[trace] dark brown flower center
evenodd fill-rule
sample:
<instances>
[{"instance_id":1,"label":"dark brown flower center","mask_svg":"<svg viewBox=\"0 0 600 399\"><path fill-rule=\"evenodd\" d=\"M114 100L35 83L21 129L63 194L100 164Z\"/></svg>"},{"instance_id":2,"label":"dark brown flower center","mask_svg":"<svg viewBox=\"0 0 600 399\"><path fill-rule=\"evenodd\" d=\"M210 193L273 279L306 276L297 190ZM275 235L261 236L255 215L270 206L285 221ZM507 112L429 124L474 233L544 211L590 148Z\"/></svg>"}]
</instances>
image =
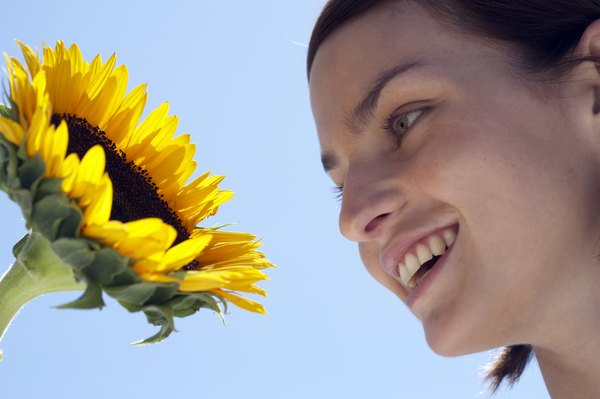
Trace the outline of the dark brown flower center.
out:
<instances>
[{"instance_id":1,"label":"dark brown flower center","mask_svg":"<svg viewBox=\"0 0 600 399\"><path fill-rule=\"evenodd\" d=\"M128 161L123 151L118 148L106 135L103 131L96 127L91 126L86 120L72 115L56 114L52 116L51 122L56 126L64 119L67 123L69 132L68 153L76 153L81 159L89 149L98 144L102 146L106 155L106 168L113 185L113 198L111 220L118 220L122 222L127 222L150 217L157 217L175 228L177 232L176 244L188 239L190 235L180 219L158 192L158 188L151 178L147 171L136 165L133 161Z\"/></svg>"}]
</instances>

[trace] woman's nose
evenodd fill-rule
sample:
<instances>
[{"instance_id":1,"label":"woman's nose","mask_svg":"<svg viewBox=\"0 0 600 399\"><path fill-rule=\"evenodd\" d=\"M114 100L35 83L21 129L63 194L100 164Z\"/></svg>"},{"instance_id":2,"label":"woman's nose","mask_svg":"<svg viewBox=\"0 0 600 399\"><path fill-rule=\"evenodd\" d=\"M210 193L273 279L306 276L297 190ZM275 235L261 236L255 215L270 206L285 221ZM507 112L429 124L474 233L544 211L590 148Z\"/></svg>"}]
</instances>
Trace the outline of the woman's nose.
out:
<instances>
[{"instance_id":1,"label":"woman's nose","mask_svg":"<svg viewBox=\"0 0 600 399\"><path fill-rule=\"evenodd\" d=\"M402 193L388 180L384 178L378 179L365 175L352 178L348 176L344 184L344 190L339 221L340 231L347 239L357 242L364 242L372 240L382 235L391 224L403 206L404 202Z\"/></svg>"}]
</instances>

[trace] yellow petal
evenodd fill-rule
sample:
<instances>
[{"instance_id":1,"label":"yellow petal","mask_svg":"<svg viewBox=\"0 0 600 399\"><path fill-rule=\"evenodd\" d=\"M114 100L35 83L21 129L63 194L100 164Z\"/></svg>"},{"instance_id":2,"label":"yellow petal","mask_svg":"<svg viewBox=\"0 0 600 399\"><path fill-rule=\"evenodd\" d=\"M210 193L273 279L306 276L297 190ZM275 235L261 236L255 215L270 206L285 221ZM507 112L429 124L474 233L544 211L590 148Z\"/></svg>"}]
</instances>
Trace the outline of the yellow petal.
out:
<instances>
[{"instance_id":1,"label":"yellow petal","mask_svg":"<svg viewBox=\"0 0 600 399\"><path fill-rule=\"evenodd\" d=\"M49 173L49 177L62 177L61 171L68 147L68 140L69 138L67 125L65 121L61 121L61 122L54 132L53 138L52 151L49 161L50 166L48 168L47 173Z\"/></svg>"},{"instance_id":2,"label":"yellow petal","mask_svg":"<svg viewBox=\"0 0 600 399\"><path fill-rule=\"evenodd\" d=\"M80 198L87 194L89 195L91 190L99 184L103 177L105 165L105 154L103 148L99 145L94 145L84 156L81 160L75 180L70 195L73 198Z\"/></svg>"},{"instance_id":3,"label":"yellow petal","mask_svg":"<svg viewBox=\"0 0 600 399\"><path fill-rule=\"evenodd\" d=\"M253 301L222 290L215 290L212 292L226 299L233 304L243 309L258 313L266 314L266 311L262 305L258 303Z\"/></svg>"},{"instance_id":4,"label":"yellow petal","mask_svg":"<svg viewBox=\"0 0 600 399\"><path fill-rule=\"evenodd\" d=\"M162 263L163 263L162 270L176 270L184 266L194 260L208 244L212 237L208 236L204 236L193 239L189 239L169 249L166 253Z\"/></svg>"},{"instance_id":5,"label":"yellow petal","mask_svg":"<svg viewBox=\"0 0 600 399\"><path fill-rule=\"evenodd\" d=\"M83 220L84 225L90 225L97 224L99 225L107 223L110 217L113 197L112 183L107 173L103 175L102 183L96 192L94 200L84 211ZM86 234L84 229L84 234Z\"/></svg>"},{"instance_id":6,"label":"yellow petal","mask_svg":"<svg viewBox=\"0 0 600 399\"><path fill-rule=\"evenodd\" d=\"M18 146L20 145L23 138L24 133L21 125L8 118L0 117L0 133L10 142Z\"/></svg>"},{"instance_id":7,"label":"yellow petal","mask_svg":"<svg viewBox=\"0 0 600 399\"><path fill-rule=\"evenodd\" d=\"M26 150L28 158L33 158L38 152L39 154L42 144L49 122L48 117L42 108L38 108L33 115L27 135L27 146Z\"/></svg>"},{"instance_id":8,"label":"yellow petal","mask_svg":"<svg viewBox=\"0 0 600 399\"><path fill-rule=\"evenodd\" d=\"M114 244L117 250L127 256L137 259L159 253L164 253L173 243L177 235L176 230L171 226L165 223L160 218L148 218L126 223L124 226L127 232L127 236Z\"/></svg>"},{"instance_id":9,"label":"yellow petal","mask_svg":"<svg viewBox=\"0 0 600 399\"><path fill-rule=\"evenodd\" d=\"M115 220L111 220L106 223L100 224L93 224L87 226L85 232L86 236L96 239L106 245L111 246L115 243L121 241L127 237L127 230L124 223Z\"/></svg>"},{"instance_id":10,"label":"yellow petal","mask_svg":"<svg viewBox=\"0 0 600 399\"><path fill-rule=\"evenodd\" d=\"M31 77L35 76L40 70L41 66L39 58L33 51L30 47L24 44L21 41L17 40L16 41L22 52L26 61Z\"/></svg>"}]
</instances>

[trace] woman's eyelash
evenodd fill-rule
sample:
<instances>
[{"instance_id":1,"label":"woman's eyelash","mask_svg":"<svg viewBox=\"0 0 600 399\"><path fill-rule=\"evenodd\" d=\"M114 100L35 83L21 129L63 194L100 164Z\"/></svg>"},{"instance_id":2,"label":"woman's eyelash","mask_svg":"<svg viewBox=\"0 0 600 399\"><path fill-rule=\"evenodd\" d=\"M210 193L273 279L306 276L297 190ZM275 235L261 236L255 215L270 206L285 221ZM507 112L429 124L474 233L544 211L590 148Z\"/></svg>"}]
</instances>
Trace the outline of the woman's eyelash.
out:
<instances>
[{"instance_id":1,"label":"woman's eyelash","mask_svg":"<svg viewBox=\"0 0 600 399\"><path fill-rule=\"evenodd\" d=\"M343 195L343 185L340 185L332 187L332 191L334 195L334 198L339 202L341 202Z\"/></svg>"},{"instance_id":2,"label":"woman's eyelash","mask_svg":"<svg viewBox=\"0 0 600 399\"><path fill-rule=\"evenodd\" d=\"M394 113L385 118L382 128L387 133L395 139L398 146L400 146L404 138L418 118L428 109L425 108L415 110L399 114Z\"/></svg>"}]
</instances>

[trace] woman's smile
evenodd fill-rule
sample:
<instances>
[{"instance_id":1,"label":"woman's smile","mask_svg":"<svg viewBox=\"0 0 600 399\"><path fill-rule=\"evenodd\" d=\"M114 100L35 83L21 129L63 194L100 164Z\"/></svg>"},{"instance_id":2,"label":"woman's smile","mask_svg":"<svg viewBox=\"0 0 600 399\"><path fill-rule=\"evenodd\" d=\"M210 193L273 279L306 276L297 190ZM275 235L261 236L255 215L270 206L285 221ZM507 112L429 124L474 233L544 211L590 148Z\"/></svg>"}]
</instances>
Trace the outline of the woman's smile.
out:
<instances>
[{"instance_id":1,"label":"woman's smile","mask_svg":"<svg viewBox=\"0 0 600 399\"><path fill-rule=\"evenodd\" d=\"M458 235L458 224L448 227L437 229L415 240L414 235L395 238L383 249L380 262L383 269L402 284L407 294L406 303L418 316L419 312L414 305L418 298L424 295L430 285L441 269L446 264Z\"/></svg>"}]
</instances>

